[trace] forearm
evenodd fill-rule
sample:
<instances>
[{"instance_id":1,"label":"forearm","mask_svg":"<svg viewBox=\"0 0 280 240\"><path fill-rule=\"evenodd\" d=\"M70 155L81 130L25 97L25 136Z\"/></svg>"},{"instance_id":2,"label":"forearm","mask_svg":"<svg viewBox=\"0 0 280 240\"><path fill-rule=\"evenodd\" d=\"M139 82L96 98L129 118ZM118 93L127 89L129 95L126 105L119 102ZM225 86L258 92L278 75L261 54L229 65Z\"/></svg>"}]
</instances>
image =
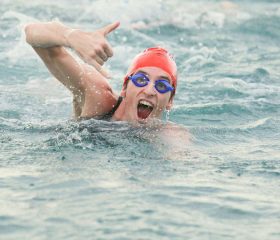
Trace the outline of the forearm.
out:
<instances>
[{"instance_id":1,"label":"forearm","mask_svg":"<svg viewBox=\"0 0 280 240\"><path fill-rule=\"evenodd\" d=\"M67 39L69 34L74 30L58 22L48 22L46 23L36 23L28 24L25 28L26 40L31 46L36 47L40 47L45 48L59 46L70 47Z\"/></svg>"}]
</instances>

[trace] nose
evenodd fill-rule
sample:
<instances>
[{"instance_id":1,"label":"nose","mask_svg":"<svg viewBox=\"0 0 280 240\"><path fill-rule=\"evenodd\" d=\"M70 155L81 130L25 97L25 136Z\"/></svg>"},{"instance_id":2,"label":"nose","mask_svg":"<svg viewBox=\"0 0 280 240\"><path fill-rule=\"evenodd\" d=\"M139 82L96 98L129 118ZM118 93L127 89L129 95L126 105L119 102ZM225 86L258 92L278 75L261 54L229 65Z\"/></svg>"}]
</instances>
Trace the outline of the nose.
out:
<instances>
[{"instance_id":1,"label":"nose","mask_svg":"<svg viewBox=\"0 0 280 240\"><path fill-rule=\"evenodd\" d=\"M154 84L151 80L147 86L145 86L144 92L148 95L152 96L156 95L156 90L154 86Z\"/></svg>"}]
</instances>

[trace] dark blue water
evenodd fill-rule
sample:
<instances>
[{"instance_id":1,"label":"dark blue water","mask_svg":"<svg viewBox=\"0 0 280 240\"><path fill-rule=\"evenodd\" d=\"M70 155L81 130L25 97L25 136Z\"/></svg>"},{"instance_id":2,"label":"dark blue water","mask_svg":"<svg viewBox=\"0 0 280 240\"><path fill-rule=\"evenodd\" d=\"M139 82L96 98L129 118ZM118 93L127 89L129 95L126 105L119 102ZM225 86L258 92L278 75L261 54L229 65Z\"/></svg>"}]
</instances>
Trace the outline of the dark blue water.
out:
<instances>
[{"instance_id":1,"label":"dark blue water","mask_svg":"<svg viewBox=\"0 0 280 240\"><path fill-rule=\"evenodd\" d=\"M280 60L280 1L274 1L163 1L89 1L45 1L27 2L2 0L0 4L0 211L0 239L263 239L280 239L280 211L280 76L279 72ZM23 29L25 24L35 21L48 21L58 19L69 26L86 30L94 30L116 20L121 20L121 27L108 38L116 55L105 65L113 77L110 82L116 91L120 91L123 77L132 58L145 48L160 45L169 49L175 57L179 68L179 78L177 94L168 120L175 126L169 129L165 118L153 126L134 127L124 122L113 123L93 120L78 123L72 120L71 95L53 78L25 40ZM191 133L191 142L187 142L186 131Z\"/></svg>"}]
</instances>

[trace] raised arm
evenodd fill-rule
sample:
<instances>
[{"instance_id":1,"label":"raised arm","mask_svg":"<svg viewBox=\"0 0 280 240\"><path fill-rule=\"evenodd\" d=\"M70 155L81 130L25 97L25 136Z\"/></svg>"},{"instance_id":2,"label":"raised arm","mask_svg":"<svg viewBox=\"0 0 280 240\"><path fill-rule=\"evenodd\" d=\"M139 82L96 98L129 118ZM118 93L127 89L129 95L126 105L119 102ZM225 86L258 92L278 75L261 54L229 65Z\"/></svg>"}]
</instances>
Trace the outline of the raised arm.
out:
<instances>
[{"instance_id":1,"label":"raised arm","mask_svg":"<svg viewBox=\"0 0 280 240\"><path fill-rule=\"evenodd\" d=\"M72 29L58 22L50 22L46 23L36 23L27 25L25 29L26 35L26 40L36 51L45 63L51 72L64 84L69 88L69 82L78 86L80 85L72 81L78 77L79 78L83 69L63 47L68 47L73 49L81 58L85 62L95 67L96 70L106 77L106 74L102 68L102 66L107 59L113 56L112 48L106 39L107 34L114 30L119 26L119 22L114 23L109 25L94 32L86 32L76 29ZM66 68L66 71L57 71L57 67L63 70L65 63L70 69ZM64 62L56 61L67 58L66 63ZM68 79L70 75L74 79L66 80L64 74ZM74 71L68 71L74 66ZM54 59L56 63L52 63Z\"/></svg>"},{"instance_id":2,"label":"raised arm","mask_svg":"<svg viewBox=\"0 0 280 240\"><path fill-rule=\"evenodd\" d=\"M107 35L119 26L119 22L111 24L94 32L86 32L76 29L72 29L58 22L50 22L46 23L35 23L25 26L26 40L34 49L44 62L52 74L74 94L74 104L79 103L77 109L75 109L75 115L77 116L81 115L87 96L91 96L92 101L100 103L102 92L111 89L106 79L106 74L102 67L102 66L113 54L112 48L106 39ZM86 64L79 64L65 48L65 47L72 48ZM102 109L100 109L101 113L102 115ZM94 67L89 67L90 65Z\"/></svg>"}]
</instances>

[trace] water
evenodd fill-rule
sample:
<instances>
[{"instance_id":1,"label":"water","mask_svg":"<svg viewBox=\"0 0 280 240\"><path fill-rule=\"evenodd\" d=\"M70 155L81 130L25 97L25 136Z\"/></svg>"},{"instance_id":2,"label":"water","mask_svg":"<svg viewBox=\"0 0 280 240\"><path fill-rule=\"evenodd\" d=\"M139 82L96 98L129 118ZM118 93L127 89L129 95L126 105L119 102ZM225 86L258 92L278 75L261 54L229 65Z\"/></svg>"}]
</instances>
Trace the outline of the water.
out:
<instances>
[{"instance_id":1,"label":"water","mask_svg":"<svg viewBox=\"0 0 280 240\"><path fill-rule=\"evenodd\" d=\"M53 1L16 1L1 0L0 8L0 165L0 239L247 239L280 239L280 143L280 84L279 79L280 1L237 1L233 3L217 1L129 1ZM126 123L111 123L93 120L77 123L71 120L71 96L48 72L31 48L25 42L22 28L26 23L34 21L47 21L57 19L72 27L93 30L116 20L121 20L121 27L108 38L114 48L115 56L105 66L114 74L111 83L116 90L120 90L123 76L133 56L144 48L160 45L171 50L179 66L179 85L173 109L167 115L169 121L181 127L163 139L161 128L155 127L135 128ZM187 128L192 136L191 144L184 140L185 132Z\"/></svg>"}]
</instances>

